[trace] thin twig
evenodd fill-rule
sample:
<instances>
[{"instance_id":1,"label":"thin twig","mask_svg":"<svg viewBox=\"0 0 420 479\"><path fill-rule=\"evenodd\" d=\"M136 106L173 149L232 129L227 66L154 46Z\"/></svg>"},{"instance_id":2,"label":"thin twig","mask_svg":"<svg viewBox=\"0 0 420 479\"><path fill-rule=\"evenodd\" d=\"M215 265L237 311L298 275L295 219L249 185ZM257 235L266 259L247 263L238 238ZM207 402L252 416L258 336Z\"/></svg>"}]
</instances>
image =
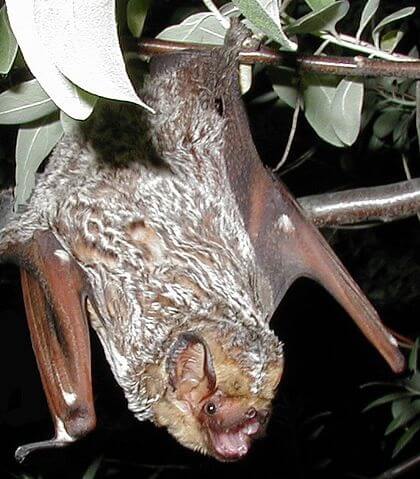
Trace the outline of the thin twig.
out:
<instances>
[{"instance_id":1,"label":"thin twig","mask_svg":"<svg viewBox=\"0 0 420 479\"><path fill-rule=\"evenodd\" d=\"M281 159L276 166L273 171L276 172L281 168L286 161L288 157L296 131L298 118L301 105L301 100L298 95L296 102L292 120L292 123L287 143L283 154Z\"/></svg>"},{"instance_id":2,"label":"thin twig","mask_svg":"<svg viewBox=\"0 0 420 479\"><path fill-rule=\"evenodd\" d=\"M327 40L331 43L351 49L372 56L386 60L395 61L416 61L412 58L398 53L390 53L383 51L372 44L363 40L359 40L349 35L343 34L332 34L327 32L323 32L318 37L322 39Z\"/></svg>"},{"instance_id":3,"label":"thin twig","mask_svg":"<svg viewBox=\"0 0 420 479\"><path fill-rule=\"evenodd\" d=\"M420 454L419 454L395 466L376 477L373 479L393 479L401 477L411 471L412 471L420 466Z\"/></svg>"},{"instance_id":4,"label":"thin twig","mask_svg":"<svg viewBox=\"0 0 420 479\"><path fill-rule=\"evenodd\" d=\"M386 222L404 218L417 214L420 210L420 178L407 181L375 187L354 189L338 192L315 195L297 199L312 222L319 227L359 223L365 221L379 221Z\"/></svg>"},{"instance_id":5,"label":"thin twig","mask_svg":"<svg viewBox=\"0 0 420 479\"><path fill-rule=\"evenodd\" d=\"M395 54L390 56L393 60L384 60L370 59L362 56L350 57L311 55L299 55L289 52L278 52L266 47L261 47L257 50L245 50L240 53L239 58L241 63L250 64L260 63L270 65L289 65L294 66L302 72L307 72L345 76L379 77L420 78L420 61L403 56L404 61L400 61L401 57ZM215 46L203 44L178 42L146 38L139 41L127 40L126 44L127 50L136 51L142 56L148 58L157 55L177 52L185 50L207 50Z\"/></svg>"}]
</instances>

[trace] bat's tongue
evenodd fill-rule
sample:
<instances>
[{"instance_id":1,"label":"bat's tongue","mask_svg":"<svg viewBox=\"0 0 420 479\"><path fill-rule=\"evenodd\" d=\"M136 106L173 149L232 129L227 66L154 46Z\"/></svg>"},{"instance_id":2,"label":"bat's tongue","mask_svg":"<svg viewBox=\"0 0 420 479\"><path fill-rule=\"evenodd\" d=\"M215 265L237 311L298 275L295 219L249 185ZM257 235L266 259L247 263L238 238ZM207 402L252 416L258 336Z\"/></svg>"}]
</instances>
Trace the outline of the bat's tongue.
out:
<instances>
[{"instance_id":1,"label":"bat's tongue","mask_svg":"<svg viewBox=\"0 0 420 479\"><path fill-rule=\"evenodd\" d=\"M227 460L231 460L238 459L243 456L246 455L250 447L251 441L250 436L256 434L259 429L259 423L255 421L251 421L239 428L223 431L211 431L210 433L214 448L218 455Z\"/></svg>"}]
</instances>

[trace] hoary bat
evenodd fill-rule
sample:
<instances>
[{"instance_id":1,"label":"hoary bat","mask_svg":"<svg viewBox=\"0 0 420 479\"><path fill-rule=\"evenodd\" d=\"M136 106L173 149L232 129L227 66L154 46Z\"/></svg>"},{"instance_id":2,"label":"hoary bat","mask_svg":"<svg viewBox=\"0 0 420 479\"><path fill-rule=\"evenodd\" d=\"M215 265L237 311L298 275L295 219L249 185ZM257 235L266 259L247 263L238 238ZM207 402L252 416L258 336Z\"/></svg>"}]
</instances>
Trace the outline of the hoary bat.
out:
<instances>
[{"instance_id":1,"label":"hoary bat","mask_svg":"<svg viewBox=\"0 0 420 479\"><path fill-rule=\"evenodd\" d=\"M20 266L24 299L33 346L55 429L54 439L20 447L15 454L20 461L32 450L69 444L94 429L96 420L92 394L88 322L97 333L116 379L124 391L130 409L140 421L148 419L165 428L183 445L223 460L235 460L247 454L252 440L263 432L283 369L283 346L270 329L270 319L293 280L303 275L319 282L338 300L395 372L403 371L404 359L373 308L316 228L312 226L285 186L265 169L253 144L238 82L238 54L250 34L238 25L228 31L224 46L202 51L186 51L154 58L141 95L156 113L152 115L133 106L102 103L94 117L77 134L65 136L52 153L45 171L40 176L27 208L19 214L10 211L11 194L3 191L0 254L3 261L14 261Z\"/></svg>"}]
</instances>

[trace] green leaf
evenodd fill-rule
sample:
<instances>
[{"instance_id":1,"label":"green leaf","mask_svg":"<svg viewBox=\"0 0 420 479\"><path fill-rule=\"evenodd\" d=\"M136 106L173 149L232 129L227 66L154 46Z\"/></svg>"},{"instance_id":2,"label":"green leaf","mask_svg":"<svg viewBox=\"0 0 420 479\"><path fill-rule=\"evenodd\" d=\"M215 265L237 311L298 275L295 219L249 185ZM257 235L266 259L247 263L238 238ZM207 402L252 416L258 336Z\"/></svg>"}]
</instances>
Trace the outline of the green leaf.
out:
<instances>
[{"instance_id":1,"label":"green leaf","mask_svg":"<svg viewBox=\"0 0 420 479\"><path fill-rule=\"evenodd\" d=\"M418 355L419 351L419 346L420 338L417 338L412 348L409 356L408 365L409 370L413 372L413 373L416 372L417 368Z\"/></svg>"},{"instance_id":2,"label":"green leaf","mask_svg":"<svg viewBox=\"0 0 420 479\"><path fill-rule=\"evenodd\" d=\"M409 379L407 379L403 380L403 383L407 390L411 391L413 395L415 395L420 396L420 371L416 369L414 373L413 373Z\"/></svg>"},{"instance_id":3,"label":"green leaf","mask_svg":"<svg viewBox=\"0 0 420 479\"><path fill-rule=\"evenodd\" d=\"M411 119L411 115L408 113L406 113L401 116L400 121L396 125L394 129L392 134L394 145L397 149L403 149L407 147L408 143L408 133L410 125Z\"/></svg>"},{"instance_id":4,"label":"green leaf","mask_svg":"<svg viewBox=\"0 0 420 479\"><path fill-rule=\"evenodd\" d=\"M7 74L10 70L16 56L18 48L16 40L11 30L5 6L0 9L0 74Z\"/></svg>"},{"instance_id":5,"label":"green leaf","mask_svg":"<svg viewBox=\"0 0 420 479\"><path fill-rule=\"evenodd\" d=\"M393 451L393 452L392 456L395 457L410 441L413 437L420 429L420 419L419 419L413 423L404 433L400 438L397 443Z\"/></svg>"},{"instance_id":6,"label":"green leaf","mask_svg":"<svg viewBox=\"0 0 420 479\"><path fill-rule=\"evenodd\" d=\"M25 3L25 11L22 15L22 0L6 0L7 10L11 26L28 67L40 83L43 88L61 110L76 119L86 119L92 112L97 95L112 99L131 102L148 108L139 98L128 76L119 42L116 15L115 0L73 0L69 2L49 0L34 0Z\"/></svg>"},{"instance_id":7,"label":"green leaf","mask_svg":"<svg viewBox=\"0 0 420 479\"><path fill-rule=\"evenodd\" d=\"M401 392L391 393L384 396L375 400L366 406L363 410L363 412L365 412L369 410L378 406L383 405L390 402L404 398L411 397L412 397L412 394L406 391L405 392Z\"/></svg>"},{"instance_id":8,"label":"green leaf","mask_svg":"<svg viewBox=\"0 0 420 479\"><path fill-rule=\"evenodd\" d=\"M318 10L314 11L307 14L287 26L284 30L289 34L298 34L311 33L321 31L335 31L335 26L347 13L349 9L349 2L346 0L341 0Z\"/></svg>"},{"instance_id":9,"label":"green leaf","mask_svg":"<svg viewBox=\"0 0 420 479\"><path fill-rule=\"evenodd\" d=\"M53 101L49 97L41 87L37 80L34 79L20 84L0 94L0 124L19 124L31 122L54 112L57 108Z\"/></svg>"},{"instance_id":10,"label":"green leaf","mask_svg":"<svg viewBox=\"0 0 420 479\"><path fill-rule=\"evenodd\" d=\"M335 132L341 141L346 145L350 146L355 142L359 134L361 125L361 116L364 94L364 82L344 79L339 82L331 107L332 123Z\"/></svg>"},{"instance_id":11,"label":"green leaf","mask_svg":"<svg viewBox=\"0 0 420 479\"><path fill-rule=\"evenodd\" d=\"M222 25L216 16L211 12L204 12L192 15L177 25L170 26L157 35L157 39L176 41L192 42L219 45L223 44L226 32L226 28Z\"/></svg>"},{"instance_id":12,"label":"green leaf","mask_svg":"<svg viewBox=\"0 0 420 479\"><path fill-rule=\"evenodd\" d=\"M279 19L269 15L262 5L256 0L233 0L233 2L239 9L244 16L254 25L270 38L289 50L296 50L298 45L286 37Z\"/></svg>"},{"instance_id":13,"label":"green leaf","mask_svg":"<svg viewBox=\"0 0 420 479\"><path fill-rule=\"evenodd\" d=\"M30 196L35 183L35 174L42 162L48 155L64 133L59 119L48 123L45 122L34 127L22 128L18 131L16 150L16 181L15 196L17 205L25 203Z\"/></svg>"},{"instance_id":14,"label":"green leaf","mask_svg":"<svg viewBox=\"0 0 420 479\"><path fill-rule=\"evenodd\" d=\"M384 138L393 132L397 124L399 123L402 113L399 109L393 109L384 112L376 119L373 128L374 134L379 138Z\"/></svg>"},{"instance_id":15,"label":"green leaf","mask_svg":"<svg viewBox=\"0 0 420 479\"><path fill-rule=\"evenodd\" d=\"M359 28L356 34L356 38L360 40L361 34L362 36L363 31L366 27L375 14L379 6L380 0L368 0L362 12Z\"/></svg>"},{"instance_id":16,"label":"green leaf","mask_svg":"<svg viewBox=\"0 0 420 479\"><path fill-rule=\"evenodd\" d=\"M94 460L89 466L85 472L82 478L83 479L94 479L96 476L98 470L102 461L102 456L100 456Z\"/></svg>"},{"instance_id":17,"label":"green leaf","mask_svg":"<svg viewBox=\"0 0 420 479\"><path fill-rule=\"evenodd\" d=\"M335 95L337 87L335 78L325 76L321 77L316 74L308 74L303 76L303 83L304 91L303 95L305 115L309 123L319 136L326 141L341 148L344 144L337 135L332 125L333 117L332 119L331 108Z\"/></svg>"},{"instance_id":18,"label":"green leaf","mask_svg":"<svg viewBox=\"0 0 420 479\"><path fill-rule=\"evenodd\" d=\"M71 135L78 134L76 133L80 131L80 125L83 124L83 121L73 119L72 117L68 116L65 112L61 111L60 114L60 119L61 123L64 133Z\"/></svg>"},{"instance_id":19,"label":"green leaf","mask_svg":"<svg viewBox=\"0 0 420 479\"><path fill-rule=\"evenodd\" d=\"M382 19L380 23L375 27L372 33L373 41L374 39L375 46L379 47L379 39L380 31L387 25L393 22L404 18L413 14L415 10L415 7L406 7L395 12Z\"/></svg>"},{"instance_id":20,"label":"green leaf","mask_svg":"<svg viewBox=\"0 0 420 479\"><path fill-rule=\"evenodd\" d=\"M401 30L390 30L383 35L380 41L380 48L384 51L391 53L394 51L398 44L404 36L404 32Z\"/></svg>"},{"instance_id":21,"label":"green leaf","mask_svg":"<svg viewBox=\"0 0 420 479\"><path fill-rule=\"evenodd\" d=\"M335 3L335 0L304 0L313 11L319 10L332 4Z\"/></svg>"},{"instance_id":22,"label":"green leaf","mask_svg":"<svg viewBox=\"0 0 420 479\"><path fill-rule=\"evenodd\" d=\"M158 34L157 38L165 40L191 42L208 44L221 45L223 44L226 31L226 27L222 24L217 16L212 12L201 12L190 16L185 19L179 24L168 27ZM241 15L236 7L229 3L220 8L220 13L225 17L235 17Z\"/></svg>"},{"instance_id":23,"label":"green leaf","mask_svg":"<svg viewBox=\"0 0 420 479\"><path fill-rule=\"evenodd\" d=\"M298 91L296 81L296 72L292 69L286 67L270 68L269 75L272 81L272 86L274 91L282 101L292 108L295 107L298 96Z\"/></svg>"},{"instance_id":24,"label":"green leaf","mask_svg":"<svg viewBox=\"0 0 420 479\"><path fill-rule=\"evenodd\" d=\"M374 135L373 134L369 141L368 148L371 151L378 151L385 147L385 142L381 140L381 139Z\"/></svg>"},{"instance_id":25,"label":"green leaf","mask_svg":"<svg viewBox=\"0 0 420 479\"><path fill-rule=\"evenodd\" d=\"M151 0L129 0L127 4L127 24L131 34L138 39L141 35L148 10L151 4Z\"/></svg>"},{"instance_id":26,"label":"green leaf","mask_svg":"<svg viewBox=\"0 0 420 479\"><path fill-rule=\"evenodd\" d=\"M392 416L394 419L396 418L404 412L409 406L413 396L409 397L408 397L396 400L392 402L391 409Z\"/></svg>"},{"instance_id":27,"label":"green leaf","mask_svg":"<svg viewBox=\"0 0 420 479\"><path fill-rule=\"evenodd\" d=\"M407 407L389 424L385 432L385 435L389 435L397 429L404 426L417 416L420 415L420 400L416 400L408 403Z\"/></svg>"}]
</instances>

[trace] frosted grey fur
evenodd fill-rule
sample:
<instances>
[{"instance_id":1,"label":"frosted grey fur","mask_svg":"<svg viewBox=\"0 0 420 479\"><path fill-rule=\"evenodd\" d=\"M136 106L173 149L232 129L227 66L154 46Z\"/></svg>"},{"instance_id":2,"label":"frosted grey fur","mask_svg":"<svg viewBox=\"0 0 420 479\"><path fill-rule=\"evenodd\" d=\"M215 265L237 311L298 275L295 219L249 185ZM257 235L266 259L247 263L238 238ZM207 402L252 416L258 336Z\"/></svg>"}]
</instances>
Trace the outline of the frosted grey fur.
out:
<instances>
[{"instance_id":1,"label":"frosted grey fur","mask_svg":"<svg viewBox=\"0 0 420 479\"><path fill-rule=\"evenodd\" d=\"M12 217L0 233L0 256L12 243L30 240L35 230L52 230L66 252L73 256L86 273L93 290L100 317L92 317L92 324L99 336L115 377L124 390L130 408L139 419L152 418L151 406L164 392L163 384L156 397L148 397L144 372L148 365L161 363L178 334L185 331L218 330L227 342L222 346L228 351L234 345L241 345L240 361L253 380L255 394L260 389L268 363L280 359L282 346L269 328L268 321L273 309L272 293L256 263L254 252L228 181L222 156L225 138L223 134L224 119L200 101L199 96L188 98L188 116L179 100L185 92L180 91L176 71L169 70L143 89L143 97L158 113L153 116L131 106L101 105L84 133L63 138L53 152L24 213ZM152 234L147 239L142 232Z\"/></svg>"}]
</instances>

